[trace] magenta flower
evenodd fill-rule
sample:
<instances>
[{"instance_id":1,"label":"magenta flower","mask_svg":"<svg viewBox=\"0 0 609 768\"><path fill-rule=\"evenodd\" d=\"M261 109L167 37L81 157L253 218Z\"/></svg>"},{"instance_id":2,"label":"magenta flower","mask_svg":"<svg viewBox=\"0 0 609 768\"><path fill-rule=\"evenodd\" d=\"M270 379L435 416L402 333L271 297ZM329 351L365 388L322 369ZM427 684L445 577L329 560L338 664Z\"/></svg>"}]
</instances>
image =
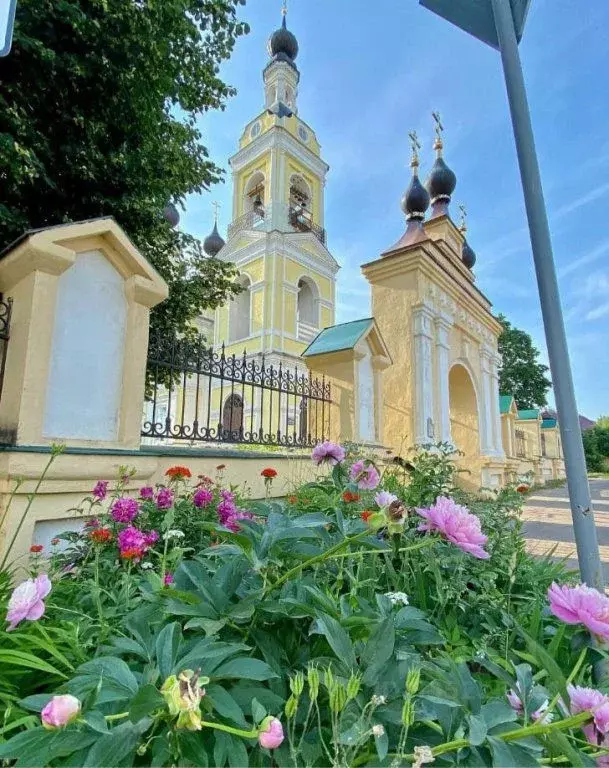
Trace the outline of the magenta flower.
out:
<instances>
[{"instance_id":1,"label":"magenta flower","mask_svg":"<svg viewBox=\"0 0 609 768\"><path fill-rule=\"evenodd\" d=\"M248 520L254 519L254 517L249 511L236 509L235 512L228 516L224 522L222 523L225 527L234 532L241 530L241 526L238 524L238 520L250 519Z\"/></svg>"},{"instance_id":2,"label":"magenta flower","mask_svg":"<svg viewBox=\"0 0 609 768\"><path fill-rule=\"evenodd\" d=\"M121 557L138 561L153 544L157 541L159 537L157 531L152 531L144 532L133 526L128 526L119 532L117 539Z\"/></svg>"},{"instance_id":3,"label":"magenta flower","mask_svg":"<svg viewBox=\"0 0 609 768\"><path fill-rule=\"evenodd\" d=\"M280 746L284 739L283 727L279 719L269 716L264 719L260 725L258 740L261 747L268 749L274 749Z\"/></svg>"},{"instance_id":4,"label":"magenta flower","mask_svg":"<svg viewBox=\"0 0 609 768\"><path fill-rule=\"evenodd\" d=\"M553 720L553 715L550 713L545 713L550 703L546 699L539 708L531 714L531 719L536 722L540 721L548 723ZM506 695L511 708L520 715L524 713L524 707L518 692L511 688Z\"/></svg>"},{"instance_id":5,"label":"magenta flower","mask_svg":"<svg viewBox=\"0 0 609 768\"><path fill-rule=\"evenodd\" d=\"M364 460L359 460L352 465L350 472L350 478L352 482L355 482L360 490L374 490L378 485L380 481L380 476L374 465L365 462Z\"/></svg>"},{"instance_id":6,"label":"magenta flower","mask_svg":"<svg viewBox=\"0 0 609 768\"><path fill-rule=\"evenodd\" d=\"M466 507L457 504L451 497L438 497L434 505L428 508L416 509L417 513L428 521L418 526L418 531L438 532L442 536L462 550L480 559L488 559L490 555L483 548L489 538L482 533L480 521L478 517L470 513Z\"/></svg>"},{"instance_id":7,"label":"magenta flower","mask_svg":"<svg viewBox=\"0 0 609 768\"><path fill-rule=\"evenodd\" d=\"M152 547L159 539L159 535L156 530L152 530L148 532L144 532L145 543L147 547Z\"/></svg>"},{"instance_id":8,"label":"magenta flower","mask_svg":"<svg viewBox=\"0 0 609 768\"><path fill-rule=\"evenodd\" d=\"M168 572L164 574L163 582L164 586L169 586L174 583L174 578L172 574Z\"/></svg>"},{"instance_id":9,"label":"magenta flower","mask_svg":"<svg viewBox=\"0 0 609 768\"><path fill-rule=\"evenodd\" d=\"M203 508L208 506L213 500L213 492L207 488L200 488L195 491L193 498L193 503L195 507L199 508Z\"/></svg>"},{"instance_id":10,"label":"magenta flower","mask_svg":"<svg viewBox=\"0 0 609 768\"><path fill-rule=\"evenodd\" d=\"M582 729L589 743L598 746L609 747L609 739L605 738L609 730L609 697L594 689L570 685L566 687L570 698L570 709L572 714L586 711L592 713L594 718L593 722L586 724Z\"/></svg>"},{"instance_id":11,"label":"magenta flower","mask_svg":"<svg viewBox=\"0 0 609 768\"><path fill-rule=\"evenodd\" d=\"M377 505L381 508L389 506L393 502L398 500L397 496L385 490L382 490L376 494L374 498Z\"/></svg>"},{"instance_id":12,"label":"magenta flower","mask_svg":"<svg viewBox=\"0 0 609 768\"><path fill-rule=\"evenodd\" d=\"M174 494L172 490L168 488L164 487L158 490L156 498L156 504L157 508L161 510L165 510L171 508L173 504L174 500Z\"/></svg>"},{"instance_id":13,"label":"magenta flower","mask_svg":"<svg viewBox=\"0 0 609 768\"><path fill-rule=\"evenodd\" d=\"M132 522L139 512L139 507L138 503L135 499L128 497L122 497L115 500L111 508L111 516L115 522L126 523Z\"/></svg>"},{"instance_id":14,"label":"magenta flower","mask_svg":"<svg viewBox=\"0 0 609 768\"><path fill-rule=\"evenodd\" d=\"M100 527L101 523L101 521L97 518L93 518L89 520L88 520L84 523L84 527L87 528L96 528Z\"/></svg>"},{"instance_id":15,"label":"magenta flower","mask_svg":"<svg viewBox=\"0 0 609 768\"><path fill-rule=\"evenodd\" d=\"M567 624L582 624L594 635L605 640L609 640L609 598L593 588L589 587L584 584L573 587L565 585L560 586L553 582L548 591L548 597L552 613Z\"/></svg>"},{"instance_id":16,"label":"magenta flower","mask_svg":"<svg viewBox=\"0 0 609 768\"><path fill-rule=\"evenodd\" d=\"M325 441L318 444L313 448L311 456L312 460L319 466L323 463L327 463L334 465L342 462L345 457L345 449L339 444L329 441Z\"/></svg>"},{"instance_id":17,"label":"magenta flower","mask_svg":"<svg viewBox=\"0 0 609 768\"><path fill-rule=\"evenodd\" d=\"M154 500L154 488L150 486L145 486L140 489L140 498L143 500Z\"/></svg>"},{"instance_id":18,"label":"magenta flower","mask_svg":"<svg viewBox=\"0 0 609 768\"><path fill-rule=\"evenodd\" d=\"M97 500L102 501L106 498L109 482L105 481L99 480L96 484L92 492L92 494Z\"/></svg>"},{"instance_id":19,"label":"magenta flower","mask_svg":"<svg viewBox=\"0 0 609 768\"><path fill-rule=\"evenodd\" d=\"M14 589L8 604L6 620L10 623L6 631L13 631L22 620L35 621L43 616L45 609L44 598L50 593L52 586L49 577L45 574L41 574L37 578L24 581Z\"/></svg>"},{"instance_id":20,"label":"magenta flower","mask_svg":"<svg viewBox=\"0 0 609 768\"><path fill-rule=\"evenodd\" d=\"M81 703L78 698L68 694L53 696L41 711L41 719L43 727L47 729L54 729L64 727L77 718L81 709Z\"/></svg>"},{"instance_id":21,"label":"magenta flower","mask_svg":"<svg viewBox=\"0 0 609 768\"><path fill-rule=\"evenodd\" d=\"M238 511L235 502L235 497L234 493L223 489L220 493L222 500L218 505L217 510L219 521L222 525L225 525L226 521Z\"/></svg>"}]
</instances>

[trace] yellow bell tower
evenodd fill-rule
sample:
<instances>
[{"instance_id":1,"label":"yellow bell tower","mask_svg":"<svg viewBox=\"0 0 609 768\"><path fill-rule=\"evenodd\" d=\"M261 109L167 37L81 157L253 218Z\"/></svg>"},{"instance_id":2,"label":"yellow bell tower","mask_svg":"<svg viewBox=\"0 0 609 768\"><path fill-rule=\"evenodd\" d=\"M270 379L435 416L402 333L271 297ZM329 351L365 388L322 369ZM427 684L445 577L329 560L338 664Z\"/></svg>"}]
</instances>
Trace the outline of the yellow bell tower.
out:
<instances>
[{"instance_id":1,"label":"yellow bell tower","mask_svg":"<svg viewBox=\"0 0 609 768\"><path fill-rule=\"evenodd\" d=\"M206 250L220 259L235 262L244 291L215 312L214 345L226 344L226 354L242 354L245 348L249 357L264 356L269 365L302 366L300 355L319 331L335 323L335 281L339 266L327 249L324 225L324 187L328 166L320 157L320 146L313 130L298 115L297 97L300 74L295 63L298 51L297 39L287 28L284 6L282 25L269 38L270 60L264 70L264 110L245 127L240 139L238 152L230 159L233 181L232 217L225 245L215 229L205 243Z\"/></svg>"}]
</instances>

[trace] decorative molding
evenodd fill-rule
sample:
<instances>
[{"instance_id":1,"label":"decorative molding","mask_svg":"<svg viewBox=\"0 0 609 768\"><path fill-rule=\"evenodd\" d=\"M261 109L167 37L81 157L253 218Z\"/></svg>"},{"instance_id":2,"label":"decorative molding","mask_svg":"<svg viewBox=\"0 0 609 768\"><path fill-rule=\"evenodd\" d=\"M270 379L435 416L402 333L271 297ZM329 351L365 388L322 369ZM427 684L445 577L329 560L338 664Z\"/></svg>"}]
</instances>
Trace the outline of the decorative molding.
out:
<instances>
[{"instance_id":1,"label":"decorative molding","mask_svg":"<svg viewBox=\"0 0 609 768\"><path fill-rule=\"evenodd\" d=\"M283 151L290 154L324 182L329 166L309 148L302 144L281 125L275 125L255 139L228 160L233 173L237 173L264 154L276 150Z\"/></svg>"}]
</instances>

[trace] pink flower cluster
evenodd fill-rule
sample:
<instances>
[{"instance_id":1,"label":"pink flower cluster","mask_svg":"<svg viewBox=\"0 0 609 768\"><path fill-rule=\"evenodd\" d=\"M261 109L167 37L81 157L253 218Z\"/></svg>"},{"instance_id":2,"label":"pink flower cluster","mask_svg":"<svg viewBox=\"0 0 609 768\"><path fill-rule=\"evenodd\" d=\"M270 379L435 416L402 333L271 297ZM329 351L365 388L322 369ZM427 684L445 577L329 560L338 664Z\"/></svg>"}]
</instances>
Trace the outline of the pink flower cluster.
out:
<instances>
[{"instance_id":1,"label":"pink flower cluster","mask_svg":"<svg viewBox=\"0 0 609 768\"><path fill-rule=\"evenodd\" d=\"M594 635L609 642L609 598L598 591L584 584L573 587L565 585L560 586L553 582L548 591L548 597L552 613L567 624L582 624Z\"/></svg>"},{"instance_id":2,"label":"pink flower cluster","mask_svg":"<svg viewBox=\"0 0 609 768\"><path fill-rule=\"evenodd\" d=\"M138 503L135 499L128 497L120 497L113 502L111 509L111 516L115 522L126 523L132 522L139 513L139 507Z\"/></svg>"},{"instance_id":3,"label":"pink flower cluster","mask_svg":"<svg viewBox=\"0 0 609 768\"><path fill-rule=\"evenodd\" d=\"M375 466L371 463L367 463L362 459L353 464L350 471L350 478L352 482L355 482L360 490L374 490L379 484L380 480L380 476Z\"/></svg>"},{"instance_id":4,"label":"pink flower cluster","mask_svg":"<svg viewBox=\"0 0 609 768\"><path fill-rule=\"evenodd\" d=\"M327 463L334 465L342 462L345 457L345 449L339 444L329 441L325 441L318 444L313 448L311 456L312 460L319 466L323 463Z\"/></svg>"},{"instance_id":5,"label":"pink flower cluster","mask_svg":"<svg viewBox=\"0 0 609 768\"><path fill-rule=\"evenodd\" d=\"M609 739L607 735L609 731L609 697L596 690L578 686L569 685L567 689L570 699L570 709L572 714L577 714L581 712L591 712L593 716L593 721L586 725L582 729L589 743L604 748L609 748ZM597 765L609 765L606 755L597 760Z\"/></svg>"},{"instance_id":6,"label":"pink flower cluster","mask_svg":"<svg viewBox=\"0 0 609 768\"><path fill-rule=\"evenodd\" d=\"M154 499L154 488L150 486L145 486L140 489L140 499L148 501Z\"/></svg>"},{"instance_id":7,"label":"pink flower cluster","mask_svg":"<svg viewBox=\"0 0 609 768\"><path fill-rule=\"evenodd\" d=\"M146 532L132 526L128 526L119 532L117 539L121 557L132 560L136 562L140 560L148 550L158 541L159 537L158 532L153 530Z\"/></svg>"},{"instance_id":8,"label":"pink flower cluster","mask_svg":"<svg viewBox=\"0 0 609 768\"><path fill-rule=\"evenodd\" d=\"M174 492L170 489L165 487L161 487L158 491L156 498L156 505L159 510L164 510L169 509L172 507L174 500Z\"/></svg>"},{"instance_id":9,"label":"pink flower cluster","mask_svg":"<svg viewBox=\"0 0 609 768\"><path fill-rule=\"evenodd\" d=\"M48 596L52 587L51 582L46 574L41 574L37 578L24 581L15 588L8 603L6 620L10 623L6 631L13 631L22 620L35 621L43 616L45 609L44 599Z\"/></svg>"},{"instance_id":10,"label":"pink flower cluster","mask_svg":"<svg viewBox=\"0 0 609 768\"><path fill-rule=\"evenodd\" d=\"M93 489L92 494L98 501L102 501L106 498L109 482L107 481L99 480Z\"/></svg>"},{"instance_id":11,"label":"pink flower cluster","mask_svg":"<svg viewBox=\"0 0 609 768\"><path fill-rule=\"evenodd\" d=\"M482 533L480 521L478 517L470 513L466 507L459 505L450 497L438 497L434 505L428 508L416 509L417 513L428 521L418 526L418 531L438 532L443 537L454 544L463 551L468 553L480 559L488 559L490 556L483 548L489 538Z\"/></svg>"},{"instance_id":12,"label":"pink flower cluster","mask_svg":"<svg viewBox=\"0 0 609 768\"><path fill-rule=\"evenodd\" d=\"M218 505L217 512L220 524L234 532L238 532L240 527L237 521L244 519L253 519L253 515L247 511L239 509L235 503L235 494L227 490L221 490L220 493L222 500Z\"/></svg>"},{"instance_id":13,"label":"pink flower cluster","mask_svg":"<svg viewBox=\"0 0 609 768\"><path fill-rule=\"evenodd\" d=\"M196 490L193 496L193 502L194 506L200 509L208 506L212 503L213 499L213 492L209 489L205 487L201 487Z\"/></svg>"}]
</instances>

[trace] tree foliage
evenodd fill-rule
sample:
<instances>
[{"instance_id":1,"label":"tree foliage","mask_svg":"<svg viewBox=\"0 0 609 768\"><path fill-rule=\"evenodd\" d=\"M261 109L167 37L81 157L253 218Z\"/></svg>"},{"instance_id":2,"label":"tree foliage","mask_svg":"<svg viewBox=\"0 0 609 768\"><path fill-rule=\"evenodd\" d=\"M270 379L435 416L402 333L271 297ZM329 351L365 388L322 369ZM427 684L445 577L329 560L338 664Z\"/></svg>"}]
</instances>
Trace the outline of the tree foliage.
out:
<instances>
[{"instance_id":1,"label":"tree foliage","mask_svg":"<svg viewBox=\"0 0 609 768\"><path fill-rule=\"evenodd\" d=\"M599 472L607 470L609 466L609 426L604 426L598 423L590 429L585 430L582 434L587 467L589 471Z\"/></svg>"},{"instance_id":2,"label":"tree foliage","mask_svg":"<svg viewBox=\"0 0 609 768\"><path fill-rule=\"evenodd\" d=\"M230 56L237 37L247 32L247 25L237 19L237 9L245 0L20 0L17 7L13 48L9 56L0 60L0 249L28 229L103 216L113 216L170 285L170 299L154 313L153 323L164 332L168 326L183 332L189 322L204 309L217 307L233 289L234 267L203 257L197 240L171 228L161 214L168 202L183 204L187 194L204 190L221 179L222 171L210 161L196 120L207 110L221 108L234 90L219 79L219 64Z\"/></svg>"},{"instance_id":3,"label":"tree foliage","mask_svg":"<svg viewBox=\"0 0 609 768\"><path fill-rule=\"evenodd\" d=\"M502 358L502 362L499 372L499 386L501 394L513 394L519 409L527 409L541 407L547 405L547 393L552 384L547 375L549 368L538 360L540 352L534 345L531 336L524 331L514 327L502 314L497 317L504 329L499 338L498 343L499 352Z\"/></svg>"}]
</instances>

